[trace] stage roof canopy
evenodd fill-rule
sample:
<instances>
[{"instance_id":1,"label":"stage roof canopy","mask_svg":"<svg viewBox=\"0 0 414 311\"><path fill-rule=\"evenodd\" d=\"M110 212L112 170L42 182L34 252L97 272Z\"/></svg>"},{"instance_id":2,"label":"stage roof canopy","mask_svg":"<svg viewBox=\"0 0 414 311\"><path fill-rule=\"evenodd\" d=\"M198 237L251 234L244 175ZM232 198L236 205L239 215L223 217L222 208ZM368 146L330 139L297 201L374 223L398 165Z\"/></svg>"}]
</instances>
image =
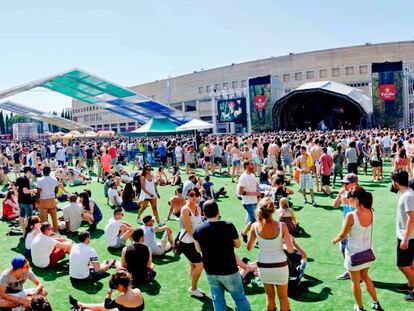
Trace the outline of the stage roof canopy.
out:
<instances>
[{"instance_id":1,"label":"stage roof canopy","mask_svg":"<svg viewBox=\"0 0 414 311\"><path fill-rule=\"evenodd\" d=\"M46 113L36 109L23 105L11 101L7 101L0 104L0 109L6 110L14 113L20 115L36 120L44 122L69 130L90 130L90 127L80 123L57 116L52 114Z\"/></svg>"},{"instance_id":2,"label":"stage roof canopy","mask_svg":"<svg viewBox=\"0 0 414 311\"><path fill-rule=\"evenodd\" d=\"M48 77L6 90L0 92L0 99L39 87L42 87L84 102L90 104L98 105L109 111L128 117L142 123L148 122L152 118L167 118L175 124L180 125L186 123L192 119L181 111L174 109L167 105L155 101L132 90L103 79L94 75L78 69L73 69L68 71Z\"/></svg>"}]
</instances>

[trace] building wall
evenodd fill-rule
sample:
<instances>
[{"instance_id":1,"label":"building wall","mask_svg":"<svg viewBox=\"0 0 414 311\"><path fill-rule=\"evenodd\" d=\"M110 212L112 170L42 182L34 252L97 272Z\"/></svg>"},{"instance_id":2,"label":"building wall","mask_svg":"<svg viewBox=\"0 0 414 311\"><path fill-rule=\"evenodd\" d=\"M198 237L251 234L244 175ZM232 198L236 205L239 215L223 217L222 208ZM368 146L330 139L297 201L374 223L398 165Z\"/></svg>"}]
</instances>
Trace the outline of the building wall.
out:
<instances>
[{"instance_id":1,"label":"building wall","mask_svg":"<svg viewBox=\"0 0 414 311\"><path fill-rule=\"evenodd\" d=\"M254 77L266 75L274 75L283 82L285 88L289 91L307 82L331 80L362 89L369 96L371 92L371 66L372 62L397 61L410 62L414 61L414 41L398 42L357 46L316 51L282 56L246 62L192 73L180 76L139 85L130 88L157 101L168 104L175 108L188 112L193 117L211 120L211 107L209 99L223 90L240 89L247 87L248 79ZM131 123L135 121L101 110L103 109L85 111L90 105L75 100L72 105L74 118L79 122L93 126L109 124ZM85 119L85 115L91 114L102 115L93 117L103 120L90 121L90 116Z\"/></svg>"}]
</instances>

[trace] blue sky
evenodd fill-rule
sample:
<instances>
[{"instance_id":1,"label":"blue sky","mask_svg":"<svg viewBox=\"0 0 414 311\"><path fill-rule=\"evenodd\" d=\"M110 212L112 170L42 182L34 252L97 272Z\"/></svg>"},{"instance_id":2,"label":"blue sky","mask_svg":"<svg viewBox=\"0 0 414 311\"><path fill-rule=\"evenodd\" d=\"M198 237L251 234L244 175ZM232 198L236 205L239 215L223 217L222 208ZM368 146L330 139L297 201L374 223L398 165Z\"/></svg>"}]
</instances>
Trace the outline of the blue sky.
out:
<instances>
[{"instance_id":1,"label":"blue sky","mask_svg":"<svg viewBox=\"0 0 414 311\"><path fill-rule=\"evenodd\" d=\"M78 67L123 85L128 86L192 72L201 68L207 69L272 56L360 44L407 40L414 40L413 1L356 1L352 0L344 1L275 1L266 0L256 1L215 0L203 1L162 1L123 0L119 1L91 0L52 1L48 0L36 1L3 1L0 7L0 90L72 68ZM70 106L70 99L47 91L35 90L11 98L24 104L34 105L43 111L58 110Z\"/></svg>"}]
</instances>

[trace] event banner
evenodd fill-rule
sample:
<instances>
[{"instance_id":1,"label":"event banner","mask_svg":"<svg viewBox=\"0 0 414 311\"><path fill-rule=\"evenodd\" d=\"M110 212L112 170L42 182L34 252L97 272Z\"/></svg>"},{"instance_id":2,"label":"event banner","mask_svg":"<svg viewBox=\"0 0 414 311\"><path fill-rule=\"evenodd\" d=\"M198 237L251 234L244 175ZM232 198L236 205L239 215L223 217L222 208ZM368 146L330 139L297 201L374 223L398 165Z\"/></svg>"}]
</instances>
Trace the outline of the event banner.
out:
<instances>
[{"instance_id":1,"label":"event banner","mask_svg":"<svg viewBox=\"0 0 414 311\"><path fill-rule=\"evenodd\" d=\"M372 63L372 89L373 111L373 122L374 126L395 128L400 128L404 126L403 105L403 83L402 62L387 62L383 63Z\"/></svg>"},{"instance_id":2,"label":"event banner","mask_svg":"<svg viewBox=\"0 0 414 311\"><path fill-rule=\"evenodd\" d=\"M246 100L245 96L240 98L228 99L217 99L217 108L218 114L217 119L219 123L230 122L234 122L238 124L245 124L246 120L247 111L246 110Z\"/></svg>"},{"instance_id":3,"label":"event banner","mask_svg":"<svg viewBox=\"0 0 414 311\"><path fill-rule=\"evenodd\" d=\"M250 103L251 125L251 129L254 131L271 130L273 121L272 118L271 90L271 75L267 76L249 79L249 91Z\"/></svg>"}]
</instances>

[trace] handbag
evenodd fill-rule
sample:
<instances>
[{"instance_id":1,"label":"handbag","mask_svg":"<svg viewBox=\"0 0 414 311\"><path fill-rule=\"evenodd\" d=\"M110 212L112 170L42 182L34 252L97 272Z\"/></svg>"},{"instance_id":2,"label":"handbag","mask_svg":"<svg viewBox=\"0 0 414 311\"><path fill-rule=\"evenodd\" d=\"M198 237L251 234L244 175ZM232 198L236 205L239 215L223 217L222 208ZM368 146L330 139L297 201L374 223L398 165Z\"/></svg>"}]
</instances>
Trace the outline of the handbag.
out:
<instances>
[{"instance_id":1,"label":"handbag","mask_svg":"<svg viewBox=\"0 0 414 311\"><path fill-rule=\"evenodd\" d=\"M377 260L373 252L371 246L372 246L372 242L373 222L373 218L372 216L371 235L370 244L370 248L361 252L356 253L350 256L351 264L351 266L356 266ZM349 251L349 246L348 249Z\"/></svg>"},{"instance_id":2,"label":"handbag","mask_svg":"<svg viewBox=\"0 0 414 311\"><path fill-rule=\"evenodd\" d=\"M181 255L182 251L182 246L181 241L187 232L185 231L183 235L180 238L180 233L182 232L178 232L178 233L174 241L174 246L173 251L176 256L177 256Z\"/></svg>"}]
</instances>

